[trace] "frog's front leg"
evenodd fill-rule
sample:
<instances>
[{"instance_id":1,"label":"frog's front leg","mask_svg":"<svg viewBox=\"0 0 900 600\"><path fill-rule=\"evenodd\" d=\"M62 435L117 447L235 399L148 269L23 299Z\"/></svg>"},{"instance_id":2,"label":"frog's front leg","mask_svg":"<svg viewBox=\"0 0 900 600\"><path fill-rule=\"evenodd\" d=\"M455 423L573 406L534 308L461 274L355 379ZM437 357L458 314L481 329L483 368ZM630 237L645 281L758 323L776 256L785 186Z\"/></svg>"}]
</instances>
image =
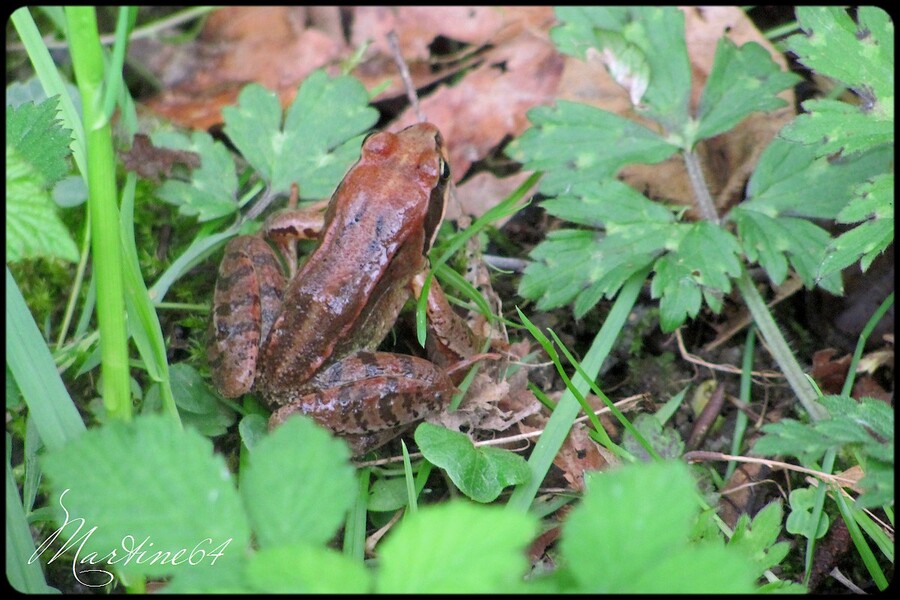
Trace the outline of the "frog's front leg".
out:
<instances>
[{"instance_id":1,"label":"frog's front leg","mask_svg":"<svg viewBox=\"0 0 900 600\"><path fill-rule=\"evenodd\" d=\"M443 367L448 367L483 351L485 341L469 327L465 320L454 311L437 280L433 279L430 288L426 306L427 326L426 349L431 360ZM425 271L414 276L410 285L413 294L416 299L420 297L425 279Z\"/></svg>"},{"instance_id":2,"label":"frog's front leg","mask_svg":"<svg viewBox=\"0 0 900 600\"><path fill-rule=\"evenodd\" d=\"M371 450L395 437L406 426L443 410L457 390L444 371L429 361L411 356L379 352L365 352L361 351L334 363L316 375L296 393L287 392L275 402L285 405L273 413L268 424L271 430L293 414L298 413L307 415L350 442L356 455Z\"/></svg>"}]
</instances>

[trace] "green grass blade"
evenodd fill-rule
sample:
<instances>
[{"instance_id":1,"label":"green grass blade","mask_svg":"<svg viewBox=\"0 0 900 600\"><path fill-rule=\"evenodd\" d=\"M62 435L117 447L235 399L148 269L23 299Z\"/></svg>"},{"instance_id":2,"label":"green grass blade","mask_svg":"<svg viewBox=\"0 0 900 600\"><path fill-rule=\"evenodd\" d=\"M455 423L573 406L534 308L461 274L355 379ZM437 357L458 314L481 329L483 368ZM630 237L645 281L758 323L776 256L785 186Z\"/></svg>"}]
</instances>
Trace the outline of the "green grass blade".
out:
<instances>
[{"instance_id":1,"label":"green grass blade","mask_svg":"<svg viewBox=\"0 0 900 600\"><path fill-rule=\"evenodd\" d=\"M41 594L55 591L46 584L39 560L28 563L35 551L34 543L9 462L6 462L6 574L9 584L20 593L33 594ZM7 448L9 445L9 434L7 434Z\"/></svg>"},{"instance_id":2,"label":"green grass blade","mask_svg":"<svg viewBox=\"0 0 900 600\"><path fill-rule=\"evenodd\" d=\"M852 390L856 372L856 368L863 352L866 341L880 320L893 304L894 294L892 291L886 299L882 302L867 322L860 335L848 370L848 374L841 392L842 395L849 396Z\"/></svg>"},{"instance_id":3,"label":"green grass blade","mask_svg":"<svg viewBox=\"0 0 900 600\"><path fill-rule=\"evenodd\" d=\"M408 449L404 441L401 440L401 445L403 457L404 478L405 480L408 499L407 505L408 509L408 514L415 514L418 510L417 499L418 493L415 488L415 478L413 474L409 453Z\"/></svg>"},{"instance_id":4,"label":"green grass blade","mask_svg":"<svg viewBox=\"0 0 900 600\"><path fill-rule=\"evenodd\" d=\"M745 266L741 266L741 275L734 280L749 310L757 327L776 361L802 406L813 420L818 420L824 417L827 412L816 401L817 395L807 379L796 358L787 343L765 302L757 290Z\"/></svg>"},{"instance_id":5,"label":"green grass blade","mask_svg":"<svg viewBox=\"0 0 900 600\"><path fill-rule=\"evenodd\" d=\"M123 191L120 229L122 245L124 281L126 296L126 305L132 337L148 372L152 379L160 384L163 411L180 424L180 419L171 388L165 343L158 317L141 274L134 234L133 212L136 177L135 173L128 173Z\"/></svg>"},{"instance_id":6,"label":"green grass blade","mask_svg":"<svg viewBox=\"0 0 900 600\"><path fill-rule=\"evenodd\" d=\"M744 349L740 385L740 399L744 404L749 405L751 398L751 385L752 379L751 374L754 354L756 331L755 327L751 324L748 331ZM736 416L735 428L731 446L731 455L739 455L748 423L748 417L744 411L739 410ZM728 462L724 479L728 481L736 468L736 460Z\"/></svg>"},{"instance_id":7,"label":"green grass blade","mask_svg":"<svg viewBox=\"0 0 900 600\"><path fill-rule=\"evenodd\" d=\"M85 429L83 422L58 373L52 356L33 319L12 274L7 267L6 275L7 329L6 353L8 367L21 391L42 440L47 448L54 449L79 436Z\"/></svg>"},{"instance_id":8,"label":"green grass blade","mask_svg":"<svg viewBox=\"0 0 900 600\"><path fill-rule=\"evenodd\" d=\"M887 579L871 549L866 541L854 515L855 509L849 506L840 490L836 490L833 494L844 521L847 527L854 545L869 573L872 577L879 590L883 591L888 585ZM825 488L824 484L819 487Z\"/></svg>"},{"instance_id":9,"label":"green grass blade","mask_svg":"<svg viewBox=\"0 0 900 600\"><path fill-rule=\"evenodd\" d=\"M584 379L589 380L592 391L605 403L615 417L624 428L634 436L636 440L647 452L650 456L656 460L664 460L640 432L634 426L587 374L581 365L561 342L554 332L551 333L569 361L576 369L576 370ZM634 459L627 451L617 446L619 456Z\"/></svg>"},{"instance_id":10,"label":"green grass blade","mask_svg":"<svg viewBox=\"0 0 900 600\"><path fill-rule=\"evenodd\" d=\"M470 238L496 220L515 213L522 207L516 206L530 188L535 185L542 175L540 172L535 172L506 198L494 206L482 215L466 229L458 232L438 248L433 249L431 255L438 255L437 259L431 261L431 269L426 277L421 294L417 302L416 311L416 318L417 338L420 345L424 348L426 332L425 328L427 299L431 284L435 271L442 267L466 242Z\"/></svg>"},{"instance_id":11,"label":"green grass blade","mask_svg":"<svg viewBox=\"0 0 900 600\"><path fill-rule=\"evenodd\" d=\"M516 487L511 496L507 506L512 509L524 511L528 510L544 478L581 408L574 394L568 391L563 396L550 418L529 459L528 463L531 470L531 477L527 483ZM646 269L631 276L621 289L608 316L582 362L585 372L594 377L609 353L619 333L624 327L650 269ZM590 383L579 375L575 380L575 387L582 393L588 389Z\"/></svg>"},{"instance_id":12,"label":"green grass blade","mask_svg":"<svg viewBox=\"0 0 900 600\"><path fill-rule=\"evenodd\" d=\"M108 74L104 87L103 107L102 111L107 119L111 118L117 101L119 97L119 93L123 86L122 73L129 36L137 14L137 7L126 7L119 7L112 57L107 70Z\"/></svg>"},{"instance_id":13,"label":"green grass blade","mask_svg":"<svg viewBox=\"0 0 900 600\"><path fill-rule=\"evenodd\" d=\"M235 235L235 228L230 228L223 232L203 237L200 233L190 245L166 270L149 289L149 295L155 303L161 302L172 285L189 270L212 254L229 239Z\"/></svg>"},{"instance_id":14,"label":"green grass blade","mask_svg":"<svg viewBox=\"0 0 900 600\"><path fill-rule=\"evenodd\" d=\"M365 546L368 500L371 471L368 467L357 469L358 492L354 504L351 506L345 521L343 540L343 554L362 563L365 557Z\"/></svg>"}]
</instances>

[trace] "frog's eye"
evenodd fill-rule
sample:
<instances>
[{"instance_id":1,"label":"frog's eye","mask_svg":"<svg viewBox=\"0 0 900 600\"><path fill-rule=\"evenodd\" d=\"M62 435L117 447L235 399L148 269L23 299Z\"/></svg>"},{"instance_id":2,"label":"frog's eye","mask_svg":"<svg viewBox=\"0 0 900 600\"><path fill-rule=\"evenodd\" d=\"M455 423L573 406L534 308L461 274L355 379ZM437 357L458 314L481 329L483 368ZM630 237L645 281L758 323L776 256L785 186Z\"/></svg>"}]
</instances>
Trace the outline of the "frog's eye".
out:
<instances>
[{"instance_id":1,"label":"frog's eye","mask_svg":"<svg viewBox=\"0 0 900 600\"><path fill-rule=\"evenodd\" d=\"M443 157L439 158L440 180L444 182L448 181L450 177L450 169L449 165L446 160L445 161Z\"/></svg>"}]
</instances>

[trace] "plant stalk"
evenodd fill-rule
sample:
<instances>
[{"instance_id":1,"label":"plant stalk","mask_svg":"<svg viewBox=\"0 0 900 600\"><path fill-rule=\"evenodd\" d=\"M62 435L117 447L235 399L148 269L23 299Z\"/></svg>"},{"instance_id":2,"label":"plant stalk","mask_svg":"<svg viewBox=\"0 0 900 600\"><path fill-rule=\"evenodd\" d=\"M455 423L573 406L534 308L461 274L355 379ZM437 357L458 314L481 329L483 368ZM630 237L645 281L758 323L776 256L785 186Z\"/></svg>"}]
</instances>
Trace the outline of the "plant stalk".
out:
<instances>
[{"instance_id":1,"label":"plant stalk","mask_svg":"<svg viewBox=\"0 0 900 600\"><path fill-rule=\"evenodd\" d=\"M757 290L746 269L742 264L740 276L736 280L737 287L773 357L780 367L793 391L804 408L813 420L818 420L827 416L826 412L823 407L816 402L817 395L815 390L809 382L768 309L763 299Z\"/></svg>"},{"instance_id":2,"label":"plant stalk","mask_svg":"<svg viewBox=\"0 0 900 600\"><path fill-rule=\"evenodd\" d=\"M720 219L716 210L715 204L707 186L702 172L702 168L698 156L692 151L684 151L683 156L686 168L695 198L698 211L702 219L720 226Z\"/></svg>"},{"instance_id":3,"label":"plant stalk","mask_svg":"<svg viewBox=\"0 0 900 600\"><path fill-rule=\"evenodd\" d=\"M83 118L87 151L87 179L89 194L89 208L92 226L92 253L97 285L97 318L100 335L101 361L101 393L105 407L111 418L130 421L132 412L130 388L122 263L119 230L119 215L115 175L115 156L113 148L110 123L103 111L104 60L99 39L95 9L91 7L65 7L73 66L82 100Z\"/></svg>"}]
</instances>

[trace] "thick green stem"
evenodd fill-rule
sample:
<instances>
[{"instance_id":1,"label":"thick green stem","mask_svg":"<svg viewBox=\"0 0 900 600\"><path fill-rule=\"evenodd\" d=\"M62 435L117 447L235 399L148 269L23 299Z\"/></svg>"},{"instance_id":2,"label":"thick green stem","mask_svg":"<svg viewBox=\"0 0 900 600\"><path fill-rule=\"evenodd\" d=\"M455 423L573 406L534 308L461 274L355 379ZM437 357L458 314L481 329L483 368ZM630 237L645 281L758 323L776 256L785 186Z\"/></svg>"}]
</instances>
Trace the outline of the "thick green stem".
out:
<instances>
[{"instance_id":1,"label":"thick green stem","mask_svg":"<svg viewBox=\"0 0 900 600\"><path fill-rule=\"evenodd\" d=\"M741 275L736 281L739 290L765 342L799 400L812 419L817 420L826 416L826 411L816 402L817 394L808 380L776 324L764 301L756 289L745 267L741 266ZM719 225L720 221L712 198L703 176L699 160L696 154L690 151L684 151L684 159L699 213L703 219Z\"/></svg>"},{"instance_id":2,"label":"thick green stem","mask_svg":"<svg viewBox=\"0 0 900 600\"><path fill-rule=\"evenodd\" d=\"M119 230L119 214L115 175L115 156L113 148L110 123L103 111L104 60L100 43L95 11L92 7L66 7L69 40L74 70L81 95L87 154L87 176L92 232L93 267L96 272L97 290L97 320L100 333L102 386L101 392L106 410L112 418L126 420L131 418L131 407L122 264Z\"/></svg>"},{"instance_id":3,"label":"thick green stem","mask_svg":"<svg viewBox=\"0 0 900 600\"><path fill-rule=\"evenodd\" d=\"M815 390L808 380L768 309L763 299L757 290L746 269L742 265L742 272L736 281L738 289L746 304L769 350L784 374L789 384L803 406L813 420L817 420L827 416L824 408L816 402L817 395Z\"/></svg>"}]
</instances>

